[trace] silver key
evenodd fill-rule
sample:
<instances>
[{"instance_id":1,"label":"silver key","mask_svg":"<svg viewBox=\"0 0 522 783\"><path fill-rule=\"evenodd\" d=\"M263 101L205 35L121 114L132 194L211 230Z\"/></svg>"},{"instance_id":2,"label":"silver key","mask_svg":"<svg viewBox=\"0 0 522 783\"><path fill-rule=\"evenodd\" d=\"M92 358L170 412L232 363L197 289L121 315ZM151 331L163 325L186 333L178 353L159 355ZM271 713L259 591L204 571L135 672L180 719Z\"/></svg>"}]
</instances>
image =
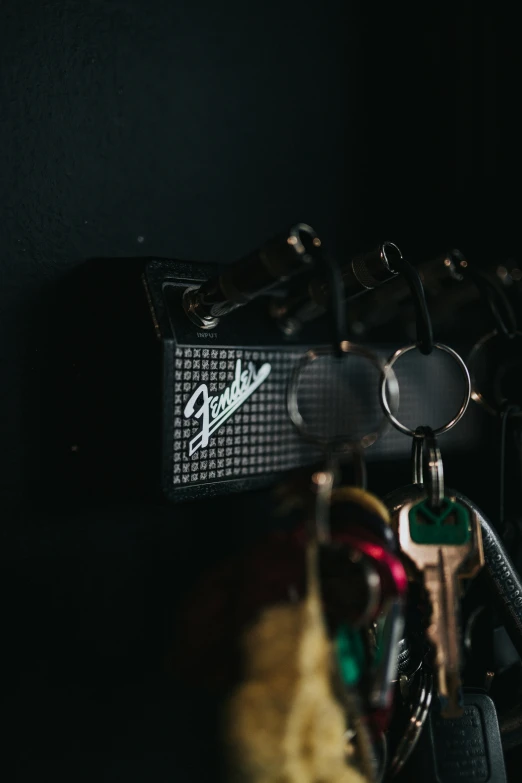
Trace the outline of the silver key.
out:
<instances>
[{"instance_id":1,"label":"silver key","mask_svg":"<svg viewBox=\"0 0 522 783\"><path fill-rule=\"evenodd\" d=\"M439 509L431 508L427 500L407 503L400 509L398 517L398 532L401 548L417 568L422 577L432 609L431 620L427 633L429 639L435 650L435 659L439 695L441 699L441 714L445 717L457 717L461 715L460 686L459 578L463 575L467 577L474 575L480 566L480 547L477 543L481 538L480 524L477 515L463 504L451 498L445 497Z\"/></svg>"}]
</instances>

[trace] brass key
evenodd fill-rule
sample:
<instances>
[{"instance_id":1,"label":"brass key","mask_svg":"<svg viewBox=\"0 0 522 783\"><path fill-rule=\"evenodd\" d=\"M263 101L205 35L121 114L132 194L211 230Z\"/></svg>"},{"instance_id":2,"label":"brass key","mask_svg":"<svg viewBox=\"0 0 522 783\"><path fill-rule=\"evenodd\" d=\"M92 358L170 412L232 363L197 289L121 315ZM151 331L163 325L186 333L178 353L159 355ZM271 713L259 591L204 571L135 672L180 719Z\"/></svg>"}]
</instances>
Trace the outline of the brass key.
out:
<instances>
[{"instance_id":1,"label":"brass key","mask_svg":"<svg viewBox=\"0 0 522 783\"><path fill-rule=\"evenodd\" d=\"M466 506L445 496L439 508L430 508L427 499L405 504L399 513L398 532L401 548L421 573L432 609L431 620L427 634L435 650L435 663L437 671L438 690L441 701L441 714L447 718L459 717L462 713L460 686L459 578L464 575L468 578L477 568L477 551L481 537L480 523L476 514Z\"/></svg>"}]
</instances>

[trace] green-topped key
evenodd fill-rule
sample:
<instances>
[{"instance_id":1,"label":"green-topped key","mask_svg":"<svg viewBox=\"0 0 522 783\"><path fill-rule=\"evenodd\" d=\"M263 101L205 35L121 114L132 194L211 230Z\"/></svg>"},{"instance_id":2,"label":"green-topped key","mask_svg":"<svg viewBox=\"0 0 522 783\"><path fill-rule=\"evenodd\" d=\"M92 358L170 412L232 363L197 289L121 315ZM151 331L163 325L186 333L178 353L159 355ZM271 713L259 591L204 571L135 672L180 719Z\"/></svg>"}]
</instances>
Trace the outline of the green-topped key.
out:
<instances>
[{"instance_id":1,"label":"green-topped key","mask_svg":"<svg viewBox=\"0 0 522 783\"><path fill-rule=\"evenodd\" d=\"M468 543L471 538L471 521L468 509L460 503L444 498L440 508L436 509L430 507L427 499L411 507L409 514L409 525L411 540L418 544L459 545Z\"/></svg>"},{"instance_id":2,"label":"green-topped key","mask_svg":"<svg viewBox=\"0 0 522 783\"><path fill-rule=\"evenodd\" d=\"M441 701L441 714L445 717L458 717L462 712L460 677L459 600L459 576L475 571L481 554L480 539L481 534L479 520L465 505L446 496L438 509L429 506L428 499L407 503L401 508L398 518L398 533L401 548L413 563L422 577L424 586L432 608L431 621L427 629L427 635L435 650L435 661L437 672L438 690Z\"/></svg>"}]
</instances>

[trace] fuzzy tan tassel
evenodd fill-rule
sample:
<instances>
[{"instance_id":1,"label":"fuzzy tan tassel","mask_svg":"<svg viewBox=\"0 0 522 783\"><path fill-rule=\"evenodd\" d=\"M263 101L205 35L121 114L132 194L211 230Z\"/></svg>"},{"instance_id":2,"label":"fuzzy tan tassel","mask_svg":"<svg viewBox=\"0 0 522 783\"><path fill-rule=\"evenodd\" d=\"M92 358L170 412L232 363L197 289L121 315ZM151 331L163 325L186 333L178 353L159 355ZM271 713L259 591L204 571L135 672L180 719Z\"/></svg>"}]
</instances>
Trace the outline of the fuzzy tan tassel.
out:
<instances>
[{"instance_id":1,"label":"fuzzy tan tassel","mask_svg":"<svg viewBox=\"0 0 522 783\"><path fill-rule=\"evenodd\" d=\"M306 600L297 604L274 606L263 611L257 622L246 630L243 637L244 679L230 700L226 710L225 737L230 765L230 780L239 783L365 783L366 779L356 768L347 765L345 753L346 714L332 692L332 649L325 630L317 582L316 554L312 546L308 553L309 590Z\"/></svg>"}]
</instances>

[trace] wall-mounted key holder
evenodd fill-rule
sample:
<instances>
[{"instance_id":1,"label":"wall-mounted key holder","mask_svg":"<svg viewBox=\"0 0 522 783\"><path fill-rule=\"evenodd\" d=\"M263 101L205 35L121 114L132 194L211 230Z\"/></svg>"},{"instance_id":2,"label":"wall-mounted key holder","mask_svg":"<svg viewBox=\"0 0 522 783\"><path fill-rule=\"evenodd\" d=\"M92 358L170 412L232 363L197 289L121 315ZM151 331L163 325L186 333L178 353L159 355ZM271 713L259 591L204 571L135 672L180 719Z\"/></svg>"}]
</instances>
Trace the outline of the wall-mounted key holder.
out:
<instances>
[{"instance_id":1,"label":"wall-mounted key holder","mask_svg":"<svg viewBox=\"0 0 522 783\"><path fill-rule=\"evenodd\" d=\"M291 373L307 349L325 345L329 338L325 323L308 324L293 340L282 333L268 313L268 297L260 297L220 321L216 328L206 331L193 324L184 311L183 296L189 284L197 284L193 270L187 266L158 261L148 264L144 276L153 315L163 347L163 489L169 500L242 490L273 483L282 472L317 460L318 452L299 438L287 416L286 393ZM352 433L372 426L381 416L377 394L372 398L368 394L369 368L352 356L346 364L326 357L302 374L299 394L307 419L319 428ZM404 394L408 407L422 405L427 395L443 417L448 391L460 382L449 365L442 363L434 374L420 372L413 362L405 371ZM368 459L395 457L408 452L409 444L389 430L368 452ZM470 431L459 437L469 447ZM416 390L425 381L426 389ZM389 348L381 346L383 356ZM332 408L331 397L338 399Z\"/></svg>"},{"instance_id":2,"label":"wall-mounted key holder","mask_svg":"<svg viewBox=\"0 0 522 783\"><path fill-rule=\"evenodd\" d=\"M271 266L271 277L232 275L233 265L217 266L163 259L106 259L82 264L63 286L54 306L55 338L48 379L41 379L46 446L37 472L44 487L87 502L101 499L144 500L154 496L179 501L257 488L275 483L283 472L317 461L318 451L298 437L286 411L286 392L291 373L307 349L330 345L328 314L305 324L296 334L287 334L274 314L274 301L285 296L287 279L280 270L295 274L294 258L277 257L279 266ZM346 363L333 357L315 362L301 377L298 402L307 422L318 429L359 437L360 432L370 431L382 414L378 395L368 395L369 370L351 356ZM443 420L451 388L459 382L450 363L434 366L439 357L422 358L422 366L408 356L401 365L401 415L421 420L420 407L425 406ZM369 461L409 457L409 440L391 429L366 453ZM455 436L448 435L446 449L469 448L479 431L472 420L476 412L469 413ZM394 346L370 344L371 350L385 358ZM223 301L223 290L237 301Z\"/></svg>"}]
</instances>

